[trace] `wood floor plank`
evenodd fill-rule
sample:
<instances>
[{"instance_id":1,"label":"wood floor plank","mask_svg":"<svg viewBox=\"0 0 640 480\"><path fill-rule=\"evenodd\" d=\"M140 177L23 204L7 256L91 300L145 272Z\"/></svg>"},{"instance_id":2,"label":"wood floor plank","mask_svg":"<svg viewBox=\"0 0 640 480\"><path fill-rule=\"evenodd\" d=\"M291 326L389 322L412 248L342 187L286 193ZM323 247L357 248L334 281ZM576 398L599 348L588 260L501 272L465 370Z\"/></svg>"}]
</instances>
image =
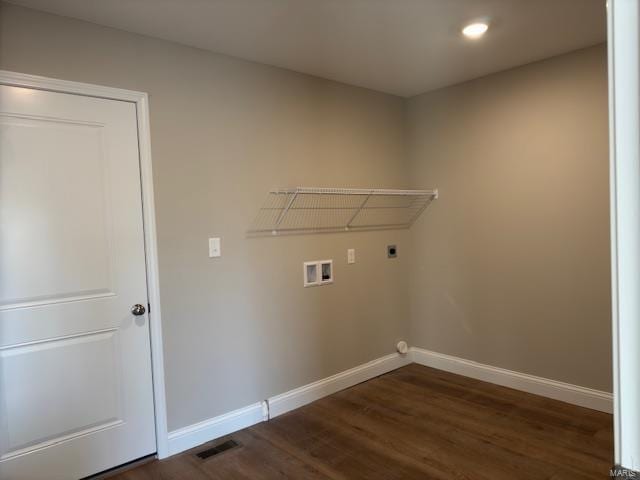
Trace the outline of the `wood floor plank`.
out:
<instances>
[{"instance_id":1,"label":"wood floor plank","mask_svg":"<svg viewBox=\"0 0 640 480\"><path fill-rule=\"evenodd\" d=\"M359 479L506 480L593 480L606 478L613 461L612 416L606 414L418 365L412 364L234 434L230 437L241 443L240 447L202 461L194 455L206 445L162 461L155 461L112 477L117 480L171 480L320 479L343 480Z\"/></svg>"},{"instance_id":2,"label":"wood floor plank","mask_svg":"<svg viewBox=\"0 0 640 480\"><path fill-rule=\"evenodd\" d=\"M595 438L596 431L587 431L575 430L567 423L568 428L561 428L555 419L550 422L545 422L537 417L532 419L520 414L513 414L521 408L517 405L503 409L492 409L484 405L469 405L466 399L447 399L430 395L421 395L422 389L407 385L394 405L398 413L413 418L431 421L436 428L446 426L460 429L470 435L482 438L492 437L496 443L508 446L513 442L525 441L528 445L542 449L552 449L556 452L553 456L573 454L575 461L590 463L600 460L606 465L610 463L611 437ZM398 384L391 385L379 384L362 386L356 399L373 405L377 403L388 404L386 400L372 396L371 391L378 394L385 391L389 396L396 395L401 388ZM432 386L428 392L438 392ZM570 418L567 422L575 422L575 418ZM524 438L520 432L526 432Z\"/></svg>"},{"instance_id":3,"label":"wood floor plank","mask_svg":"<svg viewBox=\"0 0 640 480\"><path fill-rule=\"evenodd\" d=\"M439 479L452 478L443 475L441 471L419 463L386 445L377 443L363 430L353 429L349 424L337 422L315 407L305 407L304 416L290 416L281 420L275 428L270 429L269 434L296 445L298 451L311 456L338 471L348 479L421 479L428 478ZM324 432L317 436L300 439L297 434L301 426L306 429L312 429Z\"/></svg>"},{"instance_id":4,"label":"wood floor plank","mask_svg":"<svg viewBox=\"0 0 640 480\"><path fill-rule=\"evenodd\" d=\"M546 409L532 408L527 404L531 397L540 398L536 396L499 387L499 395L504 396L511 394L516 394L514 402L505 403L502 397L492 404L486 400L478 402L462 397L438 397L438 385L419 386L407 381L403 394L403 398L407 397L422 400L413 404L419 406L427 407L431 410L440 408L457 414L451 417L476 415L483 421L482 428L495 428L503 425L506 432L520 432L521 430L545 443L552 437L554 446L564 442L567 447L575 446L575 440L579 438L580 448L589 456L595 456L606 461L610 460L609 453L612 447L612 436L605 433L611 431L611 415L574 406L570 406L573 411L571 415L559 414L557 406L566 406L566 404L543 398L547 402ZM379 389L386 389L393 392L398 386L392 377L388 377ZM581 419L585 419L585 425L580 425ZM489 420L481 415L491 416Z\"/></svg>"},{"instance_id":5,"label":"wood floor plank","mask_svg":"<svg viewBox=\"0 0 640 480\"><path fill-rule=\"evenodd\" d=\"M341 407L338 403L340 399L333 399L326 412L331 411L336 422L345 422L370 436L374 436L379 443L386 442L393 448L403 452L406 457L421 458L433 465L435 459L442 473L454 471L458 473L473 470L476 479L512 479L515 475L524 480L544 477L545 473L542 465L535 465L530 462L526 471L520 471L512 455L499 447L473 435L469 435L469 431L453 425L444 426L415 416L408 425L406 415L399 415L392 410L372 409L360 415L354 413L351 405L346 404ZM497 462L496 459L509 456L509 462ZM319 405L314 408L323 408Z\"/></svg>"},{"instance_id":6,"label":"wood floor plank","mask_svg":"<svg viewBox=\"0 0 640 480\"><path fill-rule=\"evenodd\" d=\"M366 389L378 392L381 386L370 383L351 395L352 402L369 405L368 417L380 416L374 425L388 436L394 435L394 424L387 421L394 418L403 436L408 437L415 433L418 439L435 444L444 445L451 443L455 446L448 451L461 458L463 456L454 450L462 446L467 459L475 453L480 454L481 460L475 462L479 465L486 454L492 458L508 455L508 463L526 463L526 470L533 473L535 478L542 478L542 472L535 473L534 465L546 471L560 460L564 463L579 465L589 471L606 469L610 465L609 461L599 462L590 452L582 453L584 439L574 436L575 443L559 449L556 439L564 432L560 431L540 439L537 430L544 427L537 425L533 430L535 436L528 435L522 436L520 426L507 419L499 420L495 413L487 415L472 409L459 409L454 399L440 405L423 398L417 401L396 385L387 398L371 396L367 393ZM350 396L350 390L331 397L334 402L342 396ZM334 411L339 411L339 406L333 406ZM489 438L491 445L484 444ZM390 401L395 397L395 403ZM610 445L605 450L610 451Z\"/></svg>"}]
</instances>

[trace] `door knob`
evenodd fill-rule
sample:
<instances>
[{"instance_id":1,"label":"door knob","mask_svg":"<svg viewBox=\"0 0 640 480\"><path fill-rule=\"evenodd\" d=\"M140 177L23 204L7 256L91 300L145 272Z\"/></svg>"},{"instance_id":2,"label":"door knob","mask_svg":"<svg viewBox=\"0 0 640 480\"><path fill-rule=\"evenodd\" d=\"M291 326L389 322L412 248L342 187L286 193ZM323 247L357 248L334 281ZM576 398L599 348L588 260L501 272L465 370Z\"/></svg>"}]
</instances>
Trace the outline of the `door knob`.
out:
<instances>
[{"instance_id":1,"label":"door knob","mask_svg":"<svg viewBox=\"0 0 640 480\"><path fill-rule=\"evenodd\" d=\"M132 314L136 316L140 316L145 314L146 310L144 306L141 304L136 304L132 307L131 312Z\"/></svg>"}]
</instances>

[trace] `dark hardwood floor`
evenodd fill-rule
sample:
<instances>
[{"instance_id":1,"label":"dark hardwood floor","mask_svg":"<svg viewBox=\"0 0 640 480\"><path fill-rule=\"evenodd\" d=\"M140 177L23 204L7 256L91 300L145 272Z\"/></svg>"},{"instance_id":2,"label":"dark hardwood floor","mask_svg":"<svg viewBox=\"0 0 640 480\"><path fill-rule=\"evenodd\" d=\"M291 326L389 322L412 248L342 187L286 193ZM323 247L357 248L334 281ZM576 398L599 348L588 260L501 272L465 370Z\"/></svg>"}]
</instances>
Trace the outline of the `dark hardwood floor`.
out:
<instances>
[{"instance_id":1,"label":"dark hardwood floor","mask_svg":"<svg viewBox=\"0 0 640 480\"><path fill-rule=\"evenodd\" d=\"M557 480L606 479L613 461L612 419L610 415L413 364L333 395L274 419L162 461L154 461L112 477L117 480L306 479L382 479ZM200 459L194 454L229 438L239 441L241 446L205 460Z\"/></svg>"}]
</instances>

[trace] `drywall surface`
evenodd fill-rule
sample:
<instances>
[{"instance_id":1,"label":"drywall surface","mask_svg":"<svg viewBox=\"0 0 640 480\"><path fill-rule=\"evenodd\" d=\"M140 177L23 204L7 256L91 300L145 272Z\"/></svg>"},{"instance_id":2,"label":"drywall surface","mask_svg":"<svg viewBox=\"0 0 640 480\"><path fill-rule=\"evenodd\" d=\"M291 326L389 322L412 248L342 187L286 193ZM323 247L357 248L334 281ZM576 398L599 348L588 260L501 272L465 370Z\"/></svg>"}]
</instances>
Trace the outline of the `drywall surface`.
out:
<instances>
[{"instance_id":1,"label":"drywall surface","mask_svg":"<svg viewBox=\"0 0 640 480\"><path fill-rule=\"evenodd\" d=\"M402 99L99 26L3 4L0 11L0 65L2 69L149 92L150 98L152 149L158 233L169 428L173 430L242 407L393 352L395 343L408 335L408 286L407 231L392 231L250 239L245 234L269 188L298 186L406 187L408 180L404 147L404 104ZM303 289L303 260L334 259L335 284ZM222 258L209 259L207 237L222 236ZM399 259L386 259L386 244L399 244ZM347 248L356 248L357 264L346 265Z\"/></svg>"},{"instance_id":2,"label":"drywall surface","mask_svg":"<svg viewBox=\"0 0 640 480\"><path fill-rule=\"evenodd\" d=\"M412 98L407 105L408 147L413 186L437 185L441 197L411 231L410 295L411 339L415 346L508 369L611 392L611 357L607 94L606 49L601 45Z\"/></svg>"},{"instance_id":3,"label":"drywall surface","mask_svg":"<svg viewBox=\"0 0 640 480\"><path fill-rule=\"evenodd\" d=\"M0 3L0 69L149 92L159 249L169 428L174 430L256 402L388 354L398 339L409 339L412 345L488 364L597 389L611 390L606 58L604 46L587 49L409 99L390 96L74 20ZM440 188L441 195L411 230L248 239L245 234L269 188L298 186L320 186ZM326 287L302 288L302 261L333 258L336 282ZM222 236L222 258L208 259L207 238ZM386 244L398 244L399 258L386 259ZM356 248L357 264L346 264L346 249Z\"/></svg>"}]
</instances>

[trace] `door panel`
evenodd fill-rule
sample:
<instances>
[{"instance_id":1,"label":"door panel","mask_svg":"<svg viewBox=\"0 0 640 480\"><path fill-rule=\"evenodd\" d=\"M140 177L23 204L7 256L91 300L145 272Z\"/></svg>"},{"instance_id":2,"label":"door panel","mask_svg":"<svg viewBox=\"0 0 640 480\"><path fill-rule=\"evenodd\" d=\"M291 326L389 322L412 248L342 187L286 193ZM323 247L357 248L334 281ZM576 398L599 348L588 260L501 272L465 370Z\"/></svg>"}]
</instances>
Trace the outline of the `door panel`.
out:
<instances>
[{"instance_id":1,"label":"door panel","mask_svg":"<svg viewBox=\"0 0 640 480\"><path fill-rule=\"evenodd\" d=\"M155 440L148 315L132 316L130 306L147 301L136 109L133 103L0 85L0 479L69 479L83 477L155 452Z\"/></svg>"},{"instance_id":2,"label":"door panel","mask_svg":"<svg viewBox=\"0 0 640 480\"><path fill-rule=\"evenodd\" d=\"M117 329L101 332L59 339L41 341L0 351L3 372L0 387L5 394L5 402L0 407L0 416L6 419L8 444L3 450L5 459L79 434L84 434L122 422L122 400L120 390ZM38 382L24 382L31 378L39 378Z\"/></svg>"},{"instance_id":3,"label":"door panel","mask_svg":"<svg viewBox=\"0 0 640 480\"><path fill-rule=\"evenodd\" d=\"M113 294L111 283L111 256L109 245L111 227L107 215L108 199L105 193L106 189L103 126L98 124L58 121L3 115L0 120L4 140L0 158L0 203L7 205L2 211L2 225L19 225L23 227L7 230L0 248L0 271L8 280L0 283L0 308L42 304L95 295ZM56 159L39 153L58 151ZM64 185L64 188L52 188L51 185ZM70 181L70 175L80 181Z\"/></svg>"}]
</instances>

